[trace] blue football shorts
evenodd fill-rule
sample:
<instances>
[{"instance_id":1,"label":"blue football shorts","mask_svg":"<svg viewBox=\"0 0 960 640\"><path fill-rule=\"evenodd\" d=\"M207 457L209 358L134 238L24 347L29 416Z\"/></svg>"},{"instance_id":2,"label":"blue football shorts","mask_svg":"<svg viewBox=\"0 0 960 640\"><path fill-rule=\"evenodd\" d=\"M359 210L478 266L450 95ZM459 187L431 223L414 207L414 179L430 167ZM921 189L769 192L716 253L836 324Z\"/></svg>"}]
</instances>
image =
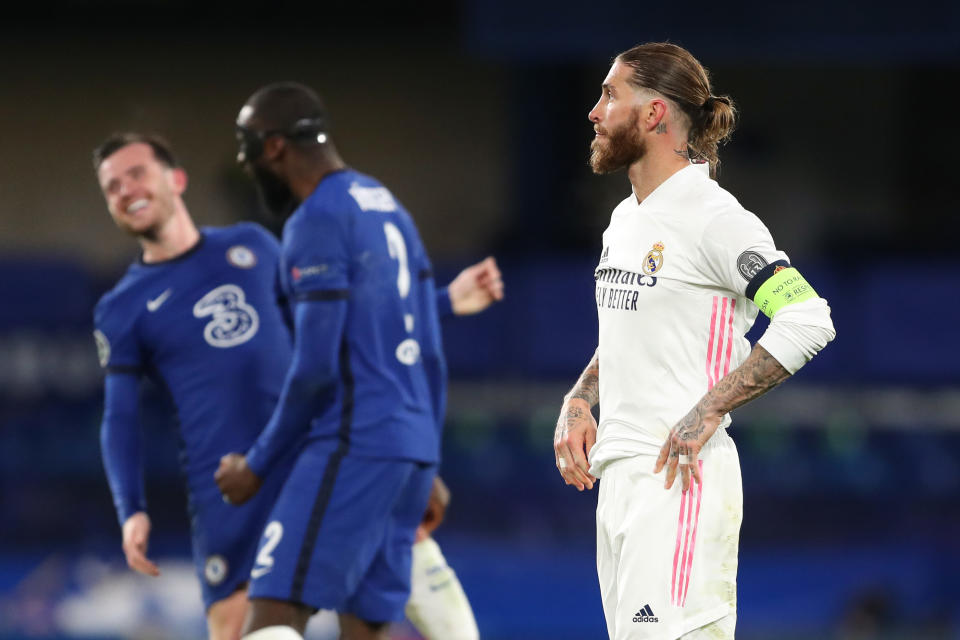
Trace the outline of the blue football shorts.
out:
<instances>
[{"instance_id":1,"label":"blue football shorts","mask_svg":"<svg viewBox=\"0 0 960 640\"><path fill-rule=\"evenodd\" d=\"M193 558L201 589L205 610L217 601L228 597L248 582L259 542L259 536L265 525L291 465L289 456L264 482L257 494L243 505L229 505L225 503L214 481L212 470L192 486L189 498Z\"/></svg>"},{"instance_id":2,"label":"blue football shorts","mask_svg":"<svg viewBox=\"0 0 960 640\"><path fill-rule=\"evenodd\" d=\"M308 443L294 465L265 527L251 575L250 597L273 599L303 604L315 609L328 609L352 614L368 622L401 621L410 591L412 544L426 507L437 465L403 460L375 459L352 456L340 449L330 451L329 442Z\"/></svg>"}]
</instances>

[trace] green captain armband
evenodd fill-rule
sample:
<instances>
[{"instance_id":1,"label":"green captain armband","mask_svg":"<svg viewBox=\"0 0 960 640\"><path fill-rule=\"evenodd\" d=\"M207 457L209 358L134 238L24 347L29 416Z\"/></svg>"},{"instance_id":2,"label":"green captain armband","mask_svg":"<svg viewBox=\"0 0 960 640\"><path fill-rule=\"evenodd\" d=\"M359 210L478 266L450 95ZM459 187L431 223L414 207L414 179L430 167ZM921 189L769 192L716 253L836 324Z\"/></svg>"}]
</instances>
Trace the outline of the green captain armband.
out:
<instances>
[{"instance_id":1,"label":"green captain armband","mask_svg":"<svg viewBox=\"0 0 960 640\"><path fill-rule=\"evenodd\" d=\"M748 285L746 295L753 300L761 312L771 318L782 308L788 305L819 297L817 293L797 270L784 261L779 261L767 266L758 272Z\"/></svg>"}]
</instances>

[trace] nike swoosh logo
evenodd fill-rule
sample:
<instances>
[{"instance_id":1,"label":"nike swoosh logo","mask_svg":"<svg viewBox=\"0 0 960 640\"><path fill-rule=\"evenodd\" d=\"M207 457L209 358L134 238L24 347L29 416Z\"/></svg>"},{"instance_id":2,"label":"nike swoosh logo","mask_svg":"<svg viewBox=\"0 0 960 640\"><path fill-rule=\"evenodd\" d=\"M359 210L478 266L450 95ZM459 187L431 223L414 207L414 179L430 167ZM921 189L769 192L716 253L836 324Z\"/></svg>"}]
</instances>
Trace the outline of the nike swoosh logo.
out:
<instances>
[{"instance_id":1,"label":"nike swoosh logo","mask_svg":"<svg viewBox=\"0 0 960 640\"><path fill-rule=\"evenodd\" d=\"M264 575L272 570L272 567L254 567L251 571L251 578L256 579Z\"/></svg>"},{"instance_id":2,"label":"nike swoosh logo","mask_svg":"<svg viewBox=\"0 0 960 640\"><path fill-rule=\"evenodd\" d=\"M167 299L172 293L172 289L168 288L156 298L148 300L146 304L148 311L155 312Z\"/></svg>"}]
</instances>

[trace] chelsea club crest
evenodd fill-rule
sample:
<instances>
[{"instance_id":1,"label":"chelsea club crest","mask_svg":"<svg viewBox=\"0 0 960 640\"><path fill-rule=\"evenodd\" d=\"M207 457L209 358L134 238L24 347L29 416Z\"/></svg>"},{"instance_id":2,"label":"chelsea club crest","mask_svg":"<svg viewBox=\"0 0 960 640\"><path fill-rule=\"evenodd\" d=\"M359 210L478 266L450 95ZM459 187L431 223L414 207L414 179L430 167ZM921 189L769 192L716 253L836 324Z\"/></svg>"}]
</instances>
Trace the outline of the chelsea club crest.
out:
<instances>
[{"instance_id":1,"label":"chelsea club crest","mask_svg":"<svg viewBox=\"0 0 960 640\"><path fill-rule=\"evenodd\" d=\"M229 263L235 267L247 269L255 266L257 260L255 255L252 250L245 246L241 245L236 245L229 248L227 252L227 259Z\"/></svg>"},{"instance_id":2,"label":"chelsea club crest","mask_svg":"<svg viewBox=\"0 0 960 640\"><path fill-rule=\"evenodd\" d=\"M211 555L206 560L204 568L204 577L211 586L216 586L223 582L227 575L228 566L224 557L220 555Z\"/></svg>"},{"instance_id":3,"label":"chelsea club crest","mask_svg":"<svg viewBox=\"0 0 960 640\"><path fill-rule=\"evenodd\" d=\"M651 276L659 272L662 267L664 259L663 252L665 248L663 242L656 242L653 246L652 250L645 256L642 268L644 273Z\"/></svg>"}]
</instances>

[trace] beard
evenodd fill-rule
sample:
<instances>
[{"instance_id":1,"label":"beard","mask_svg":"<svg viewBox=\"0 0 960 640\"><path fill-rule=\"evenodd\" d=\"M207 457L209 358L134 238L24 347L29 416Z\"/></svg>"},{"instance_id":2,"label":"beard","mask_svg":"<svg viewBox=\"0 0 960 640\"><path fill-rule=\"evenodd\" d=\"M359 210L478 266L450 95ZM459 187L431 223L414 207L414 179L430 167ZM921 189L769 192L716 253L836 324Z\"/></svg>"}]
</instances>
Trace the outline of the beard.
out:
<instances>
[{"instance_id":1,"label":"beard","mask_svg":"<svg viewBox=\"0 0 960 640\"><path fill-rule=\"evenodd\" d=\"M645 153L645 144L637 128L639 117L639 109L635 109L627 123L615 129L607 132L605 138L595 138L591 143L590 165L595 174L608 174L630 166L641 159Z\"/></svg>"},{"instance_id":2,"label":"beard","mask_svg":"<svg viewBox=\"0 0 960 640\"><path fill-rule=\"evenodd\" d=\"M165 200L162 196L152 197L150 206L154 209L150 220L129 220L121 216L114 218L115 224L124 232L135 239L153 242L158 241L162 229L173 216L174 209L173 204Z\"/></svg>"},{"instance_id":3,"label":"beard","mask_svg":"<svg viewBox=\"0 0 960 640\"><path fill-rule=\"evenodd\" d=\"M299 206L300 202L290 188L288 184L275 174L265 168L252 164L251 169L255 184L262 204L273 215L281 219L287 219L293 212Z\"/></svg>"},{"instance_id":4,"label":"beard","mask_svg":"<svg viewBox=\"0 0 960 640\"><path fill-rule=\"evenodd\" d=\"M128 235L139 240L145 240L151 242L157 242L160 236L160 232L162 224L158 222L151 225L151 226L140 229L127 225L123 225L122 228Z\"/></svg>"}]
</instances>

